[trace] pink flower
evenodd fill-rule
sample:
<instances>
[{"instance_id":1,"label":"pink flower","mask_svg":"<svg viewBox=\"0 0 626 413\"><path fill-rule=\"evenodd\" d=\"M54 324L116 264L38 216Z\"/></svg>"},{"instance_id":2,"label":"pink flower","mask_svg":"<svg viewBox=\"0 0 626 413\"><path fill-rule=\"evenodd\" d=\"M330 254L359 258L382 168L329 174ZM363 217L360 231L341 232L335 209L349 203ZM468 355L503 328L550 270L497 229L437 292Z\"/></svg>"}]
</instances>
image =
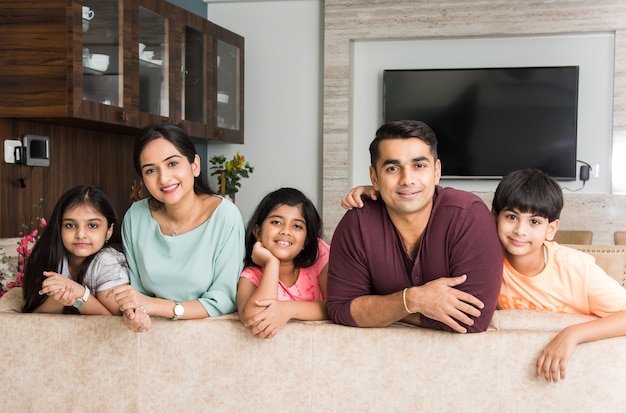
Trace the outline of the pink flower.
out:
<instances>
[{"instance_id":1,"label":"pink flower","mask_svg":"<svg viewBox=\"0 0 626 413\"><path fill-rule=\"evenodd\" d=\"M3 296L10 289L16 287L23 287L23 279L26 262L32 252L32 248L38 240L40 236L40 230L44 228L47 224L47 221L43 218L38 218L38 226L27 234L26 232L30 228L24 224L22 226L25 231L18 234L22 237L21 238L16 249L18 255L17 264L17 271L14 277L14 279L5 284L4 289L0 288L0 296ZM43 201L42 198L39 205L40 209Z\"/></svg>"}]
</instances>

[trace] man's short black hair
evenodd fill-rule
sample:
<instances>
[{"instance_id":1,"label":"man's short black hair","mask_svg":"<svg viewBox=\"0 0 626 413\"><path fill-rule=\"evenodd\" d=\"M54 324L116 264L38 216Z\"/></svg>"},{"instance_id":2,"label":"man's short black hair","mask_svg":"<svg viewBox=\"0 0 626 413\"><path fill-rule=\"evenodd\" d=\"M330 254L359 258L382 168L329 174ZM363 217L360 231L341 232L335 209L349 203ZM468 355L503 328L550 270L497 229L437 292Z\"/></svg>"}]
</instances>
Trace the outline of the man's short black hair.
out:
<instances>
[{"instance_id":1,"label":"man's short black hair","mask_svg":"<svg viewBox=\"0 0 626 413\"><path fill-rule=\"evenodd\" d=\"M391 121L380 126L374 139L369 146L371 166L375 168L380 155L379 150L379 145L380 141L390 139L416 138L420 139L429 146L434 159L437 160L437 139L433 130L423 121L411 120L398 120L396 121Z\"/></svg>"}]
</instances>

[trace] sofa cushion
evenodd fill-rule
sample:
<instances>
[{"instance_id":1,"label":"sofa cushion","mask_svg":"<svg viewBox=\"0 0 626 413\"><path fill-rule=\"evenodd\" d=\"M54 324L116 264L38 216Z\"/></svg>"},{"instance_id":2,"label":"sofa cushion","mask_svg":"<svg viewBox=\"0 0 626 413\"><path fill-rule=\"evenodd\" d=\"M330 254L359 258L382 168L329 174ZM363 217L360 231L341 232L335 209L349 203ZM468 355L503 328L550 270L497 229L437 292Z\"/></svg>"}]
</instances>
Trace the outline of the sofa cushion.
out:
<instances>
[{"instance_id":1,"label":"sofa cushion","mask_svg":"<svg viewBox=\"0 0 626 413\"><path fill-rule=\"evenodd\" d=\"M571 325L578 324L598 318L590 315L538 311L524 310L496 310L490 324L490 329L494 329L502 331L541 331L545 332L549 331L558 332Z\"/></svg>"},{"instance_id":2,"label":"sofa cushion","mask_svg":"<svg viewBox=\"0 0 626 413\"><path fill-rule=\"evenodd\" d=\"M23 301L22 288L16 287L9 290L0 300L0 313L5 312L21 312L21 309Z\"/></svg>"}]
</instances>

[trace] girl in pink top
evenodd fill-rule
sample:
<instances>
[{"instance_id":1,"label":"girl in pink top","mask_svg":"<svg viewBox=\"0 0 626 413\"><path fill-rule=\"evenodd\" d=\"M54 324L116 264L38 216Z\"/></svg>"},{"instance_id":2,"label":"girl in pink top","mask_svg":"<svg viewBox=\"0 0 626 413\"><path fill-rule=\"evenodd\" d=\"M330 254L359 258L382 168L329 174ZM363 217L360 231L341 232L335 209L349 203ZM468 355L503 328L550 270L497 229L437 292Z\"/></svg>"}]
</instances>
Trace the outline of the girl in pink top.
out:
<instances>
[{"instance_id":1,"label":"girl in pink top","mask_svg":"<svg viewBox=\"0 0 626 413\"><path fill-rule=\"evenodd\" d=\"M326 282L328 266L329 246L322 238L322 221L312 202L301 191L291 188L282 188L266 195L257 207L247 226L246 235L246 255L237 290L237 302L240 321L258 338L273 338L290 319L307 320L321 320L328 319L326 305Z\"/></svg>"}]
</instances>

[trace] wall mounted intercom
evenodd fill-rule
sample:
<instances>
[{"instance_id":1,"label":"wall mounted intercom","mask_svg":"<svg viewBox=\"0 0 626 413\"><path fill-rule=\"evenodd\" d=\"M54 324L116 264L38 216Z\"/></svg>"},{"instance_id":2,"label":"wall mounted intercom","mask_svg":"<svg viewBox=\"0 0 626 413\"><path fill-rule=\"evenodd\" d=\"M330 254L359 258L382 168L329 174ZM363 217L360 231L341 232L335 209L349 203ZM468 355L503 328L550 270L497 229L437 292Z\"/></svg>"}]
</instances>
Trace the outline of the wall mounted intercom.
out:
<instances>
[{"instance_id":1,"label":"wall mounted intercom","mask_svg":"<svg viewBox=\"0 0 626 413\"><path fill-rule=\"evenodd\" d=\"M6 163L24 164L30 166L41 166L46 167L50 165L50 144L48 136L34 135L28 134L23 136L23 140L4 140L4 158Z\"/></svg>"}]
</instances>

